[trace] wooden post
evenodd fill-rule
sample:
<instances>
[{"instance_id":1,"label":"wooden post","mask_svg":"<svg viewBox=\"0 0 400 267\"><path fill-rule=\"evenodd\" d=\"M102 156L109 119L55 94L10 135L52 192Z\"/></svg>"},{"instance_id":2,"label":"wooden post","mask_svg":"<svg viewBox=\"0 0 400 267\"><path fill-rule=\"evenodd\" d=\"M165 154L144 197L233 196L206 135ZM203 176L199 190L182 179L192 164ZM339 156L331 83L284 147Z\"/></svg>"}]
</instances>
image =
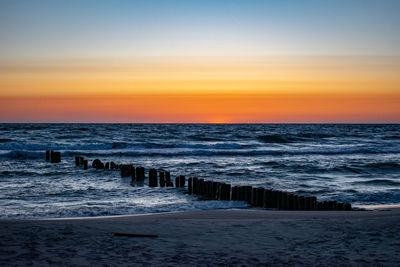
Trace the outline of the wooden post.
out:
<instances>
[{"instance_id":1,"label":"wooden post","mask_svg":"<svg viewBox=\"0 0 400 267\"><path fill-rule=\"evenodd\" d=\"M188 194L192 194L193 192L193 178L189 177L191 178L188 178Z\"/></svg>"},{"instance_id":2,"label":"wooden post","mask_svg":"<svg viewBox=\"0 0 400 267\"><path fill-rule=\"evenodd\" d=\"M198 195L202 195L204 194L203 189L204 189L203 182L204 184L204 179L198 179Z\"/></svg>"},{"instance_id":3,"label":"wooden post","mask_svg":"<svg viewBox=\"0 0 400 267\"><path fill-rule=\"evenodd\" d=\"M178 175L175 179L175 186L176 188L180 187L180 182L179 177Z\"/></svg>"},{"instance_id":4,"label":"wooden post","mask_svg":"<svg viewBox=\"0 0 400 267\"><path fill-rule=\"evenodd\" d=\"M217 197L217 193L219 185L219 182L217 182L213 181L212 184L212 197L211 195L212 199L216 200L214 199L218 199Z\"/></svg>"},{"instance_id":5,"label":"wooden post","mask_svg":"<svg viewBox=\"0 0 400 267\"><path fill-rule=\"evenodd\" d=\"M51 151L50 154L50 162L53 163L59 163L61 160L61 154L62 153L58 152Z\"/></svg>"},{"instance_id":6,"label":"wooden post","mask_svg":"<svg viewBox=\"0 0 400 267\"><path fill-rule=\"evenodd\" d=\"M51 154L50 150L46 150L46 161L49 161L50 159L50 152Z\"/></svg>"},{"instance_id":7,"label":"wooden post","mask_svg":"<svg viewBox=\"0 0 400 267\"><path fill-rule=\"evenodd\" d=\"M169 187L170 187L172 182L171 183L170 172L166 171L165 172L165 176L166 186Z\"/></svg>"},{"instance_id":8,"label":"wooden post","mask_svg":"<svg viewBox=\"0 0 400 267\"><path fill-rule=\"evenodd\" d=\"M264 193L265 189L261 187L259 187L258 189L257 187L256 194L256 206L261 207L263 206L264 200Z\"/></svg>"},{"instance_id":9,"label":"wooden post","mask_svg":"<svg viewBox=\"0 0 400 267\"><path fill-rule=\"evenodd\" d=\"M305 210L305 198L306 197L302 196L297 197L299 198L299 208L297 209L301 210Z\"/></svg>"},{"instance_id":10,"label":"wooden post","mask_svg":"<svg viewBox=\"0 0 400 267\"><path fill-rule=\"evenodd\" d=\"M78 167L80 163L80 160L78 156L75 156L75 163L76 167ZM47 150L46 152L46 160L47 158Z\"/></svg>"},{"instance_id":11,"label":"wooden post","mask_svg":"<svg viewBox=\"0 0 400 267\"><path fill-rule=\"evenodd\" d=\"M159 173L160 185L161 187L165 187L166 183L165 178L165 172L161 172Z\"/></svg>"},{"instance_id":12,"label":"wooden post","mask_svg":"<svg viewBox=\"0 0 400 267\"><path fill-rule=\"evenodd\" d=\"M245 186L245 201L249 204L251 204L252 196L252 186Z\"/></svg>"},{"instance_id":13,"label":"wooden post","mask_svg":"<svg viewBox=\"0 0 400 267\"><path fill-rule=\"evenodd\" d=\"M198 178L196 177L195 176L192 180L192 188L193 186L192 192L193 194L198 195L198 185L199 187L198 182Z\"/></svg>"},{"instance_id":14,"label":"wooden post","mask_svg":"<svg viewBox=\"0 0 400 267\"><path fill-rule=\"evenodd\" d=\"M135 169L132 164L123 164L125 165L121 165L120 173L122 178L132 176ZM99 161L96 165L96 169L99 169L104 168L104 164L103 163Z\"/></svg>"},{"instance_id":15,"label":"wooden post","mask_svg":"<svg viewBox=\"0 0 400 267\"><path fill-rule=\"evenodd\" d=\"M239 200L239 188L238 186L234 186L233 185L232 190L231 200L235 201Z\"/></svg>"},{"instance_id":16,"label":"wooden post","mask_svg":"<svg viewBox=\"0 0 400 267\"><path fill-rule=\"evenodd\" d=\"M252 189L251 196L251 203L249 203L253 206L256 206L257 202L257 198L256 194L257 188L253 187Z\"/></svg>"},{"instance_id":17,"label":"wooden post","mask_svg":"<svg viewBox=\"0 0 400 267\"><path fill-rule=\"evenodd\" d=\"M136 167L136 180L139 182L144 182L145 178L145 171L144 167Z\"/></svg>"},{"instance_id":18,"label":"wooden post","mask_svg":"<svg viewBox=\"0 0 400 267\"><path fill-rule=\"evenodd\" d=\"M231 186L230 184L222 183L220 185L220 192L219 199L222 200L230 200L230 194Z\"/></svg>"},{"instance_id":19,"label":"wooden post","mask_svg":"<svg viewBox=\"0 0 400 267\"><path fill-rule=\"evenodd\" d=\"M317 202L317 198L315 197L311 197L311 210L316 210L317 206L316 208Z\"/></svg>"},{"instance_id":20,"label":"wooden post","mask_svg":"<svg viewBox=\"0 0 400 267\"><path fill-rule=\"evenodd\" d=\"M271 203L271 199L272 199L271 195L272 191L268 189L267 189L265 190L264 191L263 207L266 208L272 208Z\"/></svg>"},{"instance_id":21,"label":"wooden post","mask_svg":"<svg viewBox=\"0 0 400 267\"><path fill-rule=\"evenodd\" d=\"M157 174L157 170L155 169L149 169L149 187L157 187L158 183Z\"/></svg>"},{"instance_id":22,"label":"wooden post","mask_svg":"<svg viewBox=\"0 0 400 267\"><path fill-rule=\"evenodd\" d=\"M241 201L245 201L246 199L246 186L240 186L239 189L239 200Z\"/></svg>"},{"instance_id":23,"label":"wooden post","mask_svg":"<svg viewBox=\"0 0 400 267\"><path fill-rule=\"evenodd\" d=\"M83 169L86 170L88 169L88 160L84 160Z\"/></svg>"},{"instance_id":24,"label":"wooden post","mask_svg":"<svg viewBox=\"0 0 400 267\"><path fill-rule=\"evenodd\" d=\"M110 168L110 164L111 163L107 162L105 164L105 169L109 170L108 169Z\"/></svg>"},{"instance_id":25,"label":"wooden post","mask_svg":"<svg viewBox=\"0 0 400 267\"><path fill-rule=\"evenodd\" d=\"M186 181L186 179L184 175L180 175L179 178L179 186L181 187L185 187Z\"/></svg>"},{"instance_id":26,"label":"wooden post","mask_svg":"<svg viewBox=\"0 0 400 267\"><path fill-rule=\"evenodd\" d=\"M132 164L131 177L131 181L133 184L136 180L136 169Z\"/></svg>"}]
</instances>

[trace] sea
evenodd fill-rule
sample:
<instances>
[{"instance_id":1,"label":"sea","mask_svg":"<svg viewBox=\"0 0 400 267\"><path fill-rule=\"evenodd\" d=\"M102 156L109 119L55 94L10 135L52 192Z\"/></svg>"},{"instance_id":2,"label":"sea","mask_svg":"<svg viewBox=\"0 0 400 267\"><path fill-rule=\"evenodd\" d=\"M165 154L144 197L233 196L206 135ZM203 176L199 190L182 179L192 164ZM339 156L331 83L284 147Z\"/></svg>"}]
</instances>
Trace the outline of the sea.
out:
<instances>
[{"instance_id":1,"label":"sea","mask_svg":"<svg viewBox=\"0 0 400 267\"><path fill-rule=\"evenodd\" d=\"M170 171L172 178L179 175L227 182L233 185L249 185L287 191L306 196L315 196L320 200L334 200L350 203L354 206L400 204L400 124L161 124L0 124L0 219L80 217L133 214L191 210L251 208L243 201L198 200L196 196L185 194L184 189L168 188L149 188L146 181L142 187L131 183L131 178L121 178L120 172L115 170L96 170L90 166L93 159L146 167L146 176L150 167ZM45 160L45 150L61 151L61 163L51 164ZM89 160L89 170L75 166L75 156L82 156Z\"/></svg>"}]
</instances>

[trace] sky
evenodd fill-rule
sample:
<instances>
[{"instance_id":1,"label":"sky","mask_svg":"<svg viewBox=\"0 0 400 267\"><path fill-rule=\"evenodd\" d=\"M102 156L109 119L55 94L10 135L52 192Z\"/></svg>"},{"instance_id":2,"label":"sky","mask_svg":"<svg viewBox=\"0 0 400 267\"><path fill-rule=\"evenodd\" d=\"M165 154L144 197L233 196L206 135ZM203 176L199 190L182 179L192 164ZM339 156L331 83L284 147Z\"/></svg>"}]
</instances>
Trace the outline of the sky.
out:
<instances>
[{"instance_id":1,"label":"sky","mask_svg":"<svg viewBox=\"0 0 400 267\"><path fill-rule=\"evenodd\" d=\"M1 0L0 6L0 122L192 122L197 123L308 122L342 122L381 123L400 122L400 15L400 1L393 0L279 1L234 0L204 1L181 0L141 1L41 1Z\"/></svg>"}]
</instances>

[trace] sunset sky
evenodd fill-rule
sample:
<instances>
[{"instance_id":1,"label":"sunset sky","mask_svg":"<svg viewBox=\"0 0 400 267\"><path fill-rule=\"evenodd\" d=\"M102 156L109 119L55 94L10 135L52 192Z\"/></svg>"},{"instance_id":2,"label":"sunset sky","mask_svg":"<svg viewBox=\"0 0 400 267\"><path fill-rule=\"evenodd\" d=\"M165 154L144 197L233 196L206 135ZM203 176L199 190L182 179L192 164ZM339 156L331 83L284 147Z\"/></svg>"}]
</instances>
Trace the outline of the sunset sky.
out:
<instances>
[{"instance_id":1,"label":"sunset sky","mask_svg":"<svg viewBox=\"0 0 400 267\"><path fill-rule=\"evenodd\" d=\"M0 6L0 122L211 122L215 123L256 122L400 122L400 1L379 0L291 1L222 1L169 1L98 1L37 1L1 0Z\"/></svg>"}]
</instances>

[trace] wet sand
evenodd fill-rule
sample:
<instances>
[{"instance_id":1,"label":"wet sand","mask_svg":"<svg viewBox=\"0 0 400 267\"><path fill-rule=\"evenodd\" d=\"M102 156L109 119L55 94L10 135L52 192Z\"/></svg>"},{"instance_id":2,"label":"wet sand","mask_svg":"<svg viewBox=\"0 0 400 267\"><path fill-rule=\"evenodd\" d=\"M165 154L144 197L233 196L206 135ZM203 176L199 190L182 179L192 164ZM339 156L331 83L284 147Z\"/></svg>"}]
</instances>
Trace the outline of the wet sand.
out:
<instances>
[{"instance_id":1,"label":"wet sand","mask_svg":"<svg viewBox=\"0 0 400 267\"><path fill-rule=\"evenodd\" d=\"M244 265L248 266L267 265L317 265L330 266L335 265L398 266L400 262L400 208L387 208L378 210L358 211L292 211L246 210L215 210L107 217L36 220L0 220L0 266L44 266L48 265L79 266L201 266L218 265L229 266ZM155 238L114 236L115 232L124 233L159 235Z\"/></svg>"}]
</instances>

